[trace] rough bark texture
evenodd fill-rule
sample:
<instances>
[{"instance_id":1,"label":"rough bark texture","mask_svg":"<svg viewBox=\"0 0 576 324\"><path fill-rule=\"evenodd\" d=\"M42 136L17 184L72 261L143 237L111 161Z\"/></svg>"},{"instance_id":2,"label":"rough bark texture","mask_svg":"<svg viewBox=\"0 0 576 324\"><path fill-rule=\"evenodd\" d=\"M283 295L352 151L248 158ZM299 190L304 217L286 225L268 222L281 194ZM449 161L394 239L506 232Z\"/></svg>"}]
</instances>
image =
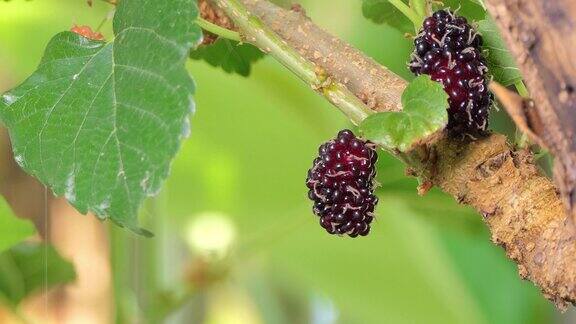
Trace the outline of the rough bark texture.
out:
<instances>
[{"instance_id":1,"label":"rough bark texture","mask_svg":"<svg viewBox=\"0 0 576 324\"><path fill-rule=\"evenodd\" d=\"M291 10L281 8L267 1L255 0L242 0L241 2L254 14L258 17L303 56L328 72L329 76L344 85L369 107L377 111L396 111L401 110L400 97L405 86L405 82L393 73L345 42L327 32L312 22L300 7L295 7Z\"/></svg>"},{"instance_id":2,"label":"rough bark texture","mask_svg":"<svg viewBox=\"0 0 576 324\"><path fill-rule=\"evenodd\" d=\"M576 297L576 261L575 228L569 224L558 194L550 180L543 175L532 160L532 154L526 151L512 151L504 135L494 134L486 138L470 143L461 143L457 141L445 139L436 145L436 174L432 179L435 185L453 196L461 203L472 206L481 213L492 234L493 242L504 247L508 256L517 263L520 276L533 282L541 288L545 296L561 308L565 308L568 302L573 303Z\"/></svg>"},{"instance_id":3,"label":"rough bark texture","mask_svg":"<svg viewBox=\"0 0 576 324\"><path fill-rule=\"evenodd\" d=\"M486 6L498 25L506 42L513 53L522 72L533 99L538 108L535 114L525 116L532 130L551 151L556 156L555 171L555 180L561 192L563 201L572 219L576 219L576 70L574 55L576 48L576 2L572 0L485 0Z\"/></svg>"},{"instance_id":4,"label":"rough bark texture","mask_svg":"<svg viewBox=\"0 0 576 324\"><path fill-rule=\"evenodd\" d=\"M493 134L472 143L443 137L432 147L422 149L422 160L408 166L418 174L428 175L430 181L462 203L473 207L482 214L492 234L493 241L505 248L508 256L518 264L520 276L533 282L542 290L545 296L562 308L576 301L576 254L575 227L565 225L570 221L564 212L560 197L553 184L533 163L531 153L526 151L514 151L507 142L504 135ZM405 82L358 51L316 26L298 10L290 12L260 0L240 0L252 13L261 18L265 24L272 26L288 45L297 50L305 57L320 66L330 75L342 82L357 94L369 94L371 99L365 102L376 111L394 111L401 107L400 96L406 86ZM566 100L571 100L569 94Z\"/></svg>"}]
</instances>

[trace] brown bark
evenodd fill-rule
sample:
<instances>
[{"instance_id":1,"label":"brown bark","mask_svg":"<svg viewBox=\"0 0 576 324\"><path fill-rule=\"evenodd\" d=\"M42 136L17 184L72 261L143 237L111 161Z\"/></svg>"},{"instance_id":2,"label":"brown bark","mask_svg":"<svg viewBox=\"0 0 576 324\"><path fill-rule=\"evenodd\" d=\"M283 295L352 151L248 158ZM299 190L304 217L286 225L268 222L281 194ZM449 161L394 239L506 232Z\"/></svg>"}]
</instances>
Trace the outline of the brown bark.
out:
<instances>
[{"instance_id":1,"label":"brown bark","mask_svg":"<svg viewBox=\"0 0 576 324\"><path fill-rule=\"evenodd\" d=\"M517 263L521 277L532 281L543 291L544 295L561 308L576 301L576 247L575 227L565 225L568 221L559 196L553 184L533 163L531 153L527 151L514 151L503 136L497 133L475 141L469 142L443 137L434 145L422 150L422 160L410 163L409 167L417 174L428 174L432 183L453 196L461 203L474 207L483 217L492 234L493 241L504 247L508 256ZM401 107L400 96L407 83L350 46L314 25L301 11L290 11L276 7L263 0L240 0L244 5L278 33L288 45L297 50L306 58L323 68L328 75L343 83L358 96L369 93L372 99L365 102L377 111L394 111ZM370 105L373 100L378 103Z\"/></svg>"},{"instance_id":2,"label":"brown bark","mask_svg":"<svg viewBox=\"0 0 576 324\"><path fill-rule=\"evenodd\" d=\"M509 257L517 263L520 276L533 282L540 287L545 296L561 308L565 308L567 302L573 303L576 299L576 261L575 228L566 224L568 220L555 188L549 179L544 176L533 162L531 153L526 151L513 151L503 135L494 134L486 138L467 144L445 138L435 146L437 160L435 166L437 172L433 179L434 184L457 199L460 203L472 206L482 215L491 232L493 242L503 247Z\"/></svg>"},{"instance_id":3,"label":"brown bark","mask_svg":"<svg viewBox=\"0 0 576 324\"><path fill-rule=\"evenodd\" d=\"M486 6L498 25L503 36L511 51L514 55L536 105L536 114L526 115L525 119L529 122L531 130L554 155L556 159L554 174L556 183L560 190L564 204L574 220L576 219L576 74L576 64L573 57L576 52L576 2L572 0L485 0Z\"/></svg>"},{"instance_id":4,"label":"brown bark","mask_svg":"<svg viewBox=\"0 0 576 324\"><path fill-rule=\"evenodd\" d=\"M352 46L327 32L312 22L300 7L296 7L292 10L286 10L267 1L255 0L242 0L241 2L275 32L304 57L318 66L329 72L329 76L345 86L369 107L377 111L401 111L400 97L405 86L405 81Z\"/></svg>"}]
</instances>

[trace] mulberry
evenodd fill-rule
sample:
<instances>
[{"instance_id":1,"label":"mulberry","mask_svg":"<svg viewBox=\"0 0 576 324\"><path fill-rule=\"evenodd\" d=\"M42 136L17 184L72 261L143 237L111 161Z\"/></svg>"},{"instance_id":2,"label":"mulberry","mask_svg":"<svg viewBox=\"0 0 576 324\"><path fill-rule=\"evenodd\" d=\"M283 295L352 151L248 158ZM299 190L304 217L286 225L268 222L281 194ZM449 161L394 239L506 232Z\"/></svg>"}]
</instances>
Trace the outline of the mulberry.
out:
<instances>
[{"instance_id":1,"label":"mulberry","mask_svg":"<svg viewBox=\"0 0 576 324\"><path fill-rule=\"evenodd\" d=\"M306 184L309 190L308 196L314 202L313 211L320 219L320 224L328 233L340 235L346 234L351 237L366 236L370 230L370 224L374 218L373 212L378 200L374 193L374 178L376 174L375 164L377 160L377 154L372 143L360 140L349 130L341 130L336 139L328 141L319 147L319 156L313 161L313 166L308 172Z\"/></svg>"},{"instance_id":2,"label":"mulberry","mask_svg":"<svg viewBox=\"0 0 576 324\"><path fill-rule=\"evenodd\" d=\"M488 89L487 66L481 52L482 38L468 22L464 17L458 16L448 10L439 10L425 20L422 29L414 42L415 48L409 65L412 72L417 75L423 74L430 75L432 80L441 82L449 97L449 119L448 128L452 133L476 135L484 133L488 125L489 112L493 98Z\"/></svg>"}]
</instances>

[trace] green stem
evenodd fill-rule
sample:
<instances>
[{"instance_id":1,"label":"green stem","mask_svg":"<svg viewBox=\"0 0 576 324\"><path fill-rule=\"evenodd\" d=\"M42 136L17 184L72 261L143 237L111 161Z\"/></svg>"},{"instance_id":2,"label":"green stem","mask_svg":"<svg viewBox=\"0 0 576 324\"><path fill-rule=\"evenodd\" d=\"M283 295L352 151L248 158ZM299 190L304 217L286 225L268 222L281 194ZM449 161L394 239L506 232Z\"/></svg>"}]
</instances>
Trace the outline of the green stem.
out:
<instances>
[{"instance_id":1,"label":"green stem","mask_svg":"<svg viewBox=\"0 0 576 324\"><path fill-rule=\"evenodd\" d=\"M425 0L425 17L431 16L433 12L433 0Z\"/></svg>"},{"instance_id":2,"label":"green stem","mask_svg":"<svg viewBox=\"0 0 576 324\"><path fill-rule=\"evenodd\" d=\"M258 17L250 13L240 0L209 0L213 3L223 9L228 16L232 18L235 24L240 29L244 39L268 53L311 87L321 94L344 113L353 123L357 125L370 114L374 112L344 86L334 81L321 69L303 57L294 49L288 45L269 27L264 24Z\"/></svg>"},{"instance_id":3,"label":"green stem","mask_svg":"<svg viewBox=\"0 0 576 324\"><path fill-rule=\"evenodd\" d=\"M487 9L485 5L483 0L478 0L478 2L480 5L484 10L485 11L487 11Z\"/></svg>"},{"instance_id":4,"label":"green stem","mask_svg":"<svg viewBox=\"0 0 576 324\"><path fill-rule=\"evenodd\" d=\"M204 30L223 38L229 39L235 41L240 42L242 41L241 37L239 33L222 27L212 23L202 18L198 17L196 23Z\"/></svg>"},{"instance_id":5,"label":"green stem","mask_svg":"<svg viewBox=\"0 0 576 324\"><path fill-rule=\"evenodd\" d=\"M523 81L517 81L514 85L521 97L528 98L529 96L529 92L526 86Z\"/></svg>"},{"instance_id":6,"label":"green stem","mask_svg":"<svg viewBox=\"0 0 576 324\"><path fill-rule=\"evenodd\" d=\"M392 5L408 18L412 21L416 30L419 30L421 26L424 19L424 17L420 15L401 0L388 0Z\"/></svg>"},{"instance_id":7,"label":"green stem","mask_svg":"<svg viewBox=\"0 0 576 324\"><path fill-rule=\"evenodd\" d=\"M421 17L423 17L428 16L426 12L426 0L410 0L409 3L411 8L413 8L416 13ZM420 26L416 26L419 28L420 28Z\"/></svg>"},{"instance_id":8,"label":"green stem","mask_svg":"<svg viewBox=\"0 0 576 324\"><path fill-rule=\"evenodd\" d=\"M523 149L528 147L530 144L529 138L528 138L527 134L517 129L516 132L516 147ZM529 98L529 92L526 86L522 80L518 81L514 84L514 85L517 90L518 94L524 98Z\"/></svg>"}]
</instances>

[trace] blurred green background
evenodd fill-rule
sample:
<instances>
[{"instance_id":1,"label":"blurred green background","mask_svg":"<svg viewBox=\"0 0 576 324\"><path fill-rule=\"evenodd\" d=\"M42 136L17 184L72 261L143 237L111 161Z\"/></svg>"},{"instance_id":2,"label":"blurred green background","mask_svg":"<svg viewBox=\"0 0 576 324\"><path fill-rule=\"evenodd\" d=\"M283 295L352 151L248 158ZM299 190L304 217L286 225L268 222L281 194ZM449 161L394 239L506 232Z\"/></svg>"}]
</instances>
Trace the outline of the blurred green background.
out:
<instances>
[{"instance_id":1,"label":"blurred green background","mask_svg":"<svg viewBox=\"0 0 576 324\"><path fill-rule=\"evenodd\" d=\"M521 280L513 263L506 258L502 249L492 244L480 216L433 189L426 197L417 197L415 180L406 177L401 163L382 153L379 163L380 200L377 219L368 238L352 239L328 236L319 226L306 197L305 176L320 143L335 135L339 129L350 126L341 114L270 58L265 58L254 65L250 78L227 74L200 61L189 61L188 68L197 83L197 112L192 118L192 133L173 164L172 173L161 195L148 203L142 214L142 223L157 235L147 240L110 225L118 323L302 323L569 323L575 318L571 311L561 316L532 284ZM81 0L14 0L0 3L0 73L11 86L19 83L34 70L49 39L57 32L69 29L74 23L98 26L111 7L97 1L91 9ZM318 24L352 43L401 76L410 78L405 62L411 50L411 43L395 30L373 24L362 17L361 1L339 0L299 0ZM492 123L501 130L511 131L507 118L500 111ZM103 31L111 29L108 22Z\"/></svg>"}]
</instances>

